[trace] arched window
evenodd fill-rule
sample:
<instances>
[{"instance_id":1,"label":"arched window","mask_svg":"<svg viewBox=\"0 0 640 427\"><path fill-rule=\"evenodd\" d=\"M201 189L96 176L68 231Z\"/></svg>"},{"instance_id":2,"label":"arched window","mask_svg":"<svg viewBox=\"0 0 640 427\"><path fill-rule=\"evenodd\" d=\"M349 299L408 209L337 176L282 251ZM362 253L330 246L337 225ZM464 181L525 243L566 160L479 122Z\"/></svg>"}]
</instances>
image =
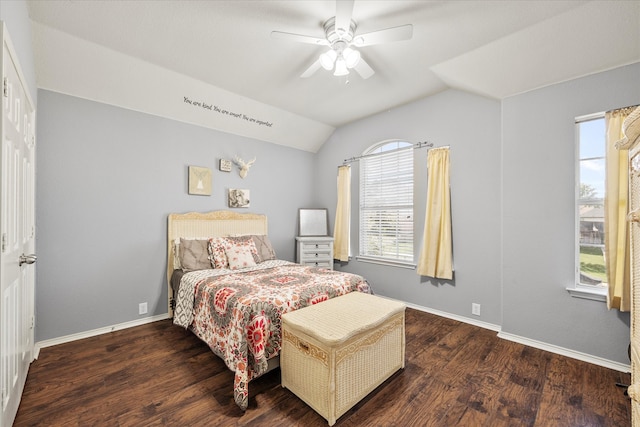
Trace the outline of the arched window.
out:
<instances>
[{"instance_id":1,"label":"arched window","mask_svg":"<svg viewBox=\"0 0 640 427\"><path fill-rule=\"evenodd\" d=\"M413 144L405 141L394 140L381 142L366 150L360 160L360 202L359 258L395 262L414 262L413 249Z\"/></svg>"}]
</instances>

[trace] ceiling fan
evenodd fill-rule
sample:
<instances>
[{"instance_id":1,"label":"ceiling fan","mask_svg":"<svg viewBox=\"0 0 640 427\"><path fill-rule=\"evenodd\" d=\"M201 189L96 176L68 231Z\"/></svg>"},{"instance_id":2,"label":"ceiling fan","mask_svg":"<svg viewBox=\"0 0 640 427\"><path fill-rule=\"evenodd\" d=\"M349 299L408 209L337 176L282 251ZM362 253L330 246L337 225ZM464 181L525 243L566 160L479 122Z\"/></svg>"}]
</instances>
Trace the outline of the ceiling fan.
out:
<instances>
[{"instance_id":1,"label":"ceiling fan","mask_svg":"<svg viewBox=\"0 0 640 427\"><path fill-rule=\"evenodd\" d=\"M274 38L330 47L300 76L307 79L322 67L328 71L334 70L334 76L343 76L348 75L350 69L354 69L364 80L371 77L375 72L363 58L357 48L383 43L412 39L413 26L409 24L361 34L356 34L357 24L352 18L354 0L336 0L336 17L329 18L324 24L325 38L319 38L298 34L276 31L272 31L271 36Z\"/></svg>"}]
</instances>

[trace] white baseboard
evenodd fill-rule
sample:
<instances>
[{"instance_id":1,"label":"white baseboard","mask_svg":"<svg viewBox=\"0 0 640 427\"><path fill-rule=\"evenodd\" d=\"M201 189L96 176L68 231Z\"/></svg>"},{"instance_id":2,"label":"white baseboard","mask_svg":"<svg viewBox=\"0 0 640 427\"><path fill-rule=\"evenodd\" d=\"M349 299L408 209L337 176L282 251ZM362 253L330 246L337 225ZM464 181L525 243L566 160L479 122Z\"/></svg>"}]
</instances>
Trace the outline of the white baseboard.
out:
<instances>
[{"instance_id":1,"label":"white baseboard","mask_svg":"<svg viewBox=\"0 0 640 427\"><path fill-rule=\"evenodd\" d=\"M501 331L501 326L475 320L467 317L456 315L441 311L401 301L409 307L421 311L480 327L498 332L497 337L519 343L528 346L575 359L601 366L621 372L631 372L630 364L624 364L573 350L568 349L551 344L507 333Z\"/></svg>"},{"instance_id":2,"label":"white baseboard","mask_svg":"<svg viewBox=\"0 0 640 427\"><path fill-rule=\"evenodd\" d=\"M501 331L501 326L476 320L470 318L449 313L410 303L401 300L407 307L476 326L498 332L497 337L564 356L612 369L621 372L631 372L630 364L621 363L539 341L507 333ZM74 334L35 343L34 354L34 359L38 358L40 349L51 346L65 343L115 331L150 323L161 320L168 319L169 315L165 313L160 315L145 318L97 329ZM384 298L393 299L384 296L378 295Z\"/></svg>"},{"instance_id":3,"label":"white baseboard","mask_svg":"<svg viewBox=\"0 0 640 427\"><path fill-rule=\"evenodd\" d=\"M498 337L525 345L568 357L590 363L622 372L631 372L630 364L626 364L609 360L577 351L568 349L551 344L511 334L503 332L499 332Z\"/></svg>"},{"instance_id":4,"label":"white baseboard","mask_svg":"<svg viewBox=\"0 0 640 427\"><path fill-rule=\"evenodd\" d=\"M453 314L438 310L433 309L426 307L421 306L410 303L404 302L408 307L421 311L447 318L487 329L498 332L500 331L501 327L497 325L481 321L466 317Z\"/></svg>"},{"instance_id":5,"label":"white baseboard","mask_svg":"<svg viewBox=\"0 0 640 427\"><path fill-rule=\"evenodd\" d=\"M169 315L167 313L163 314L139 319L114 325L87 331L47 340L36 342L34 347L34 359L37 359L39 355L40 349L47 347L74 341L99 335L119 330L125 329L150 323L161 320L168 319Z\"/></svg>"}]
</instances>

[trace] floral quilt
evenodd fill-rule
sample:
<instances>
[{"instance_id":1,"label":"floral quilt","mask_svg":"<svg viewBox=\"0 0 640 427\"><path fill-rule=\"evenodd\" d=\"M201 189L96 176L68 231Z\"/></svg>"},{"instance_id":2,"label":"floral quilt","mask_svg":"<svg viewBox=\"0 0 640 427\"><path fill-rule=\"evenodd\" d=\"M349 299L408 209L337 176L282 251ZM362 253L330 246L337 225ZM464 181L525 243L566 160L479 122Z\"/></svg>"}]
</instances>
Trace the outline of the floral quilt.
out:
<instances>
[{"instance_id":1,"label":"floral quilt","mask_svg":"<svg viewBox=\"0 0 640 427\"><path fill-rule=\"evenodd\" d=\"M279 354L281 345L281 318L282 314L338 296L355 291L371 293L371 289L363 277L348 273L291 263L287 261L274 260L261 263L254 267L234 271L223 269L197 271L185 274L180 285L174 317L174 324L189 328L217 354L235 374L234 385L234 400L244 411L248 405L248 384L250 380L259 376L267 371L267 361Z\"/></svg>"}]
</instances>

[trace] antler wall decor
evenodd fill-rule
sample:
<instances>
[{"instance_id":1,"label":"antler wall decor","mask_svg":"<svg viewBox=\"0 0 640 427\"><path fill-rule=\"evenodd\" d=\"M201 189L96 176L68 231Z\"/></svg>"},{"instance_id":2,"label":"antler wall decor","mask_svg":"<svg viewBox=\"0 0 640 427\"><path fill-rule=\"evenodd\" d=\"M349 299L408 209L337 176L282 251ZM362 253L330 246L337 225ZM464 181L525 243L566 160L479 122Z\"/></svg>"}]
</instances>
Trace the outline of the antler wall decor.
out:
<instances>
[{"instance_id":1,"label":"antler wall decor","mask_svg":"<svg viewBox=\"0 0 640 427\"><path fill-rule=\"evenodd\" d=\"M234 162L238 167L240 169L239 172L240 177L244 179L247 176L249 168L251 167L256 160L255 156L251 161L245 163L242 159L237 156L234 157Z\"/></svg>"}]
</instances>

